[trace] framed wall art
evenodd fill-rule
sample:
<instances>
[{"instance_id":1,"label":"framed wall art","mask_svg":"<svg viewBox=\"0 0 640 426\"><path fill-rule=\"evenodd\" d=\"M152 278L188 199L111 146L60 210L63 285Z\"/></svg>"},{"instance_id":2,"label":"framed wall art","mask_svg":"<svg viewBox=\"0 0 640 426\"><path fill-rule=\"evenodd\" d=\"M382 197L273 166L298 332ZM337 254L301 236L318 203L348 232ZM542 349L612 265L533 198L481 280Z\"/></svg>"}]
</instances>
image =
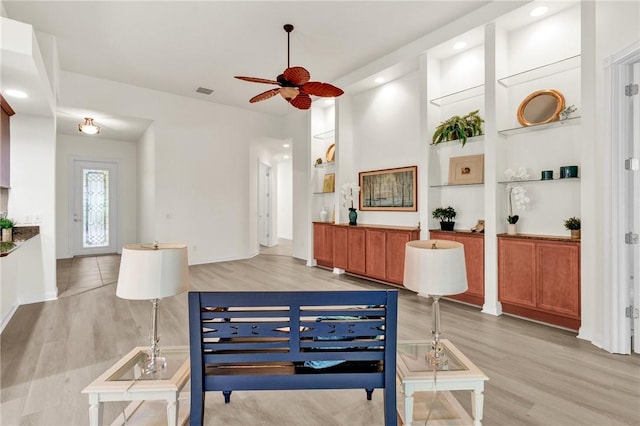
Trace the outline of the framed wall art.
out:
<instances>
[{"instance_id":1,"label":"framed wall art","mask_svg":"<svg viewBox=\"0 0 640 426\"><path fill-rule=\"evenodd\" d=\"M323 188L323 192L328 193L336 192L335 191L335 174L333 173L329 173L324 175Z\"/></svg>"},{"instance_id":2,"label":"framed wall art","mask_svg":"<svg viewBox=\"0 0 640 426\"><path fill-rule=\"evenodd\" d=\"M409 166L407 167L397 168L363 172L359 172L360 198L359 209L362 211L417 211L417 166Z\"/></svg>"},{"instance_id":3,"label":"framed wall art","mask_svg":"<svg viewBox=\"0 0 640 426\"><path fill-rule=\"evenodd\" d=\"M449 185L453 185L476 184L483 183L483 177L484 154L480 154L476 155L455 157L450 158L449 169Z\"/></svg>"}]
</instances>

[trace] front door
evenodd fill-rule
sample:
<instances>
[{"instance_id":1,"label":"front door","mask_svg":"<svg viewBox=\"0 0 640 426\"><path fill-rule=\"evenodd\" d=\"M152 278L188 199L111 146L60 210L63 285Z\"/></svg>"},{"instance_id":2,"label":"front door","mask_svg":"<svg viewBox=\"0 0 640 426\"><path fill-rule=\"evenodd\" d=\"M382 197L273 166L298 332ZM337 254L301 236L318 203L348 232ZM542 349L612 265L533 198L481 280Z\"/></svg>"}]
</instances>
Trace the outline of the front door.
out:
<instances>
[{"instance_id":1,"label":"front door","mask_svg":"<svg viewBox=\"0 0 640 426\"><path fill-rule=\"evenodd\" d=\"M117 252L117 171L117 162L97 161L73 160L73 192L72 223L71 228L74 255L89 255L111 253Z\"/></svg>"}]
</instances>

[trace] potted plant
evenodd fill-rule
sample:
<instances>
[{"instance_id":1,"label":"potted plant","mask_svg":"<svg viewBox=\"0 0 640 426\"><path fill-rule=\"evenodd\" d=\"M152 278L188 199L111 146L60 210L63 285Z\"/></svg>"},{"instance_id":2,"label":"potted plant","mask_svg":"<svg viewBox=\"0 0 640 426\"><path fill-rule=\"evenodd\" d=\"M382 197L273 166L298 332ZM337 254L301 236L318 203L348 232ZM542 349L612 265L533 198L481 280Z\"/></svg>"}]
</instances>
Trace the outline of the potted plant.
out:
<instances>
[{"instance_id":1,"label":"potted plant","mask_svg":"<svg viewBox=\"0 0 640 426\"><path fill-rule=\"evenodd\" d=\"M434 218L440 220L441 230L446 231L453 231L455 223L456 212L454 208L450 206L444 208L440 207L435 209L432 214Z\"/></svg>"},{"instance_id":2,"label":"potted plant","mask_svg":"<svg viewBox=\"0 0 640 426\"><path fill-rule=\"evenodd\" d=\"M571 217L569 218L564 220L564 225L567 230L570 230L571 234L571 238L576 238L576 239L580 238L581 223L581 219L578 217Z\"/></svg>"},{"instance_id":3,"label":"potted plant","mask_svg":"<svg viewBox=\"0 0 640 426\"><path fill-rule=\"evenodd\" d=\"M514 235L517 233L517 227L516 225L519 219L519 216L513 214L512 198L513 198L517 209L522 210L526 209L530 199L526 194L526 190L521 186L517 186L510 184L506 188L508 192L508 205L507 228L507 234Z\"/></svg>"},{"instance_id":4,"label":"potted plant","mask_svg":"<svg viewBox=\"0 0 640 426\"><path fill-rule=\"evenodd\" d=\"M6 218L0 218L0 229L2 229L2 242L12 242L12 238L13 228L15 224L15 223L12 219Z\"/></svg>"},{"instance_id":5,"label":"potted plant","mask_svg":"<svg viewBox=\"0 0 640 426\"><path fill-rule=\"evenodd\" d=\"M468 137L478 136L483 134L482 128L482 124L484 121L478 114L480 110L475 110L464 116L454 116L443 122L436 128L432 138L432 144L437 144L448 141L456 140L460 140L463 146L465 145Z\"/></svg>"}]
</instances>

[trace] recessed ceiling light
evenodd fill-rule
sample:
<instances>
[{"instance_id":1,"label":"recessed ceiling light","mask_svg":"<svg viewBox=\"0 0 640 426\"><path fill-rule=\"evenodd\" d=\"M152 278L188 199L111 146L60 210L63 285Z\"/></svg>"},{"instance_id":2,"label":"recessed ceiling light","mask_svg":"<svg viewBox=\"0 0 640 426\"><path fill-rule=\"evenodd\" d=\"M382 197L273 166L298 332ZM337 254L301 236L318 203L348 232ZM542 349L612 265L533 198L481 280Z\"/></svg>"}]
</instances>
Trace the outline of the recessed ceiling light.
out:
<instances>
[{"instance_id":1,"label":"recessed ceiling light","mask_svg":"<svg viewBox=\"0 0 640 426\"><path fill-rule=\"evenodd\" d=\"M374 82L378 84L383 83L385 81L384 77L378 77L376 78L375 78Z\"/></svg>"},{"instance_id":2,"label":"recessed ceiling light","mask_svg":"<svg viewBox=\"0 0 640 426\"><path fill-rule=\"evenodd\" d=\"M535 17L536 17L540 16L544 14L548 11L548 7L546 6L539 6L535 8L530 12L530 16Z\"/></svg>"},{"instance_id":3,"label":"recessed ceiling light","mask_svg":"<svg viewBox=\"0 0 640 426\"><path fill-rule=\"evenodd\" d=\"M290 144L283 144L282 147L285 148L289 148L290 146Z\"/></svg>"},{"instance_id":4,"label":"recessed ceiling light","mask_svg":"<svg viewBox=\"0 0 640 426\"><path fill-rule=\"evenodd\" d=\"M9 96L15 98L26 98L28 97L27 93L24 92L19 90L11 89L7 89L5 92L7 96Z\"/></svg>"},{"instance_id":5,"label":"recessed ceiling light","mask_svg":"<svg viewBox=\"0 0 640 426\"><path fill-rule=\"evenodd\" d=\"M455 50L459 50L462 49L467 46L467 43L462 41L459 41L453 45L453 49Z\"/></svg>"},{"instance_id":6,"label":"recessed ceiling light","mask_svg":"<svg viewBox=\"0 0 640 426\"><path fill-rule=\"evenodd\" d=\"M283 158L285 159L289 159L289 156L288 155L284 155Z\"/></svg>"}]
</instances>

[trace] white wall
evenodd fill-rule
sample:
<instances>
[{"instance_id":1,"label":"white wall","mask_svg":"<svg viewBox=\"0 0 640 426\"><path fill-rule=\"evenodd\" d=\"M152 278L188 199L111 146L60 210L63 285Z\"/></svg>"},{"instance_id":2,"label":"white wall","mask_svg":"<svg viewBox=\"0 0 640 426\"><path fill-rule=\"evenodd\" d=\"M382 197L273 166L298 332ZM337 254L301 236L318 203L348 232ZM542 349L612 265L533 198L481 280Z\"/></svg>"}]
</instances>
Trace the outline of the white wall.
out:
<instances>
[{"instance_id":1,"label":"white wall","mask_svg":"<svg viewBox=\"0 0 640 426\"><path fill-rule=\"evenodd\" d=\"M118 205L117 220L118 226L117 245L119 253L122 245L137 242L137 178L136 173L137 143L86 136L57 135L56 181L56 206L57 214L56 227L57 233L56 246L57 258L68 258L73 256L73 246L70 233L70 218L74 215L71 204L73 195L70 181L73 177L72 161L75 159L97 161L104 160L118 162L118 180L117 197Z\"/></svg>"},{"instance_id":2,"label":"white wall","mask_svg":"<svg viewBox=\"0 0 640 426\"><path fill-rule=\"evenodd\" d=\"M293 209L292 188L293 184L292 179L292 163L291 159L278 161L277 166L277 234L278 238L289 239L293 239L293 217L292 213Z\"/></svg>"},{"instance_id":3,"label":"white wall","mask_svg":"<svg viewBox=\"0 0 640 426\"><path fill-rule=\"evenodd\" d=\"M189 260L191 264L203 263L250 257L254 252L256 207L247 195L258 183L250 177L256 173L250 167L250 143L264 137L281 138L282 118L225 106L72 73L63 72L61 76L61 105L86 108L122 115L145 118L154 121L154 141L153 154L146 140L138 154L154 155L153 166L145 169L141 179L151 179L140 192L147 202L153 197L153 213L146 209L142 214L155 225L154 235L145 235L159 241L187 243L189 247ZM138 162L148 162L146 155ZM147 224L144 233L150 232Z\"/></svg>"},{"instance_id":4,"label":"white wall","mask_svg":"<svg viewBox=\"0 0 640 426\"><path fill-rule=\"evenodd\" d=\"M418 72L413 72L400 78L373 89L354 95L352 104L354 121L353 132L353 148L354 166L352 175L341 177L343 182L358 182L358 172L418 165L427 154L420 151L420 109ZM419 221L418 212L392 212L358 211L358 223L406 226L417 226ZM426 189L418 187L418 200L426 194ZM341 217L346 217L346 208L339 206L343 209ZM427 171L418 167L418 175Z\"/></svg>"},{"instance_id":5,"label":"white wall","mask_svg":"<svg viewBox=\"0 0 640 426\"><path fill-rule=\"evenodd\" d=\"M293 236L292 251L293 257L309 261L313 257L311 251L311 232L312 226L309 220L310 216L310 207L312 196L310 192L310 128L310 114L299 111L294 111L285 117L283 136L291 139L292 149L292 178L293 182L292 191L294 201L292 210L293 218Z\"/></svg>"},{"instance_id":6,"label":"white wall","mask_svg":"<svg viewBox=\"0 0 640 426\"><path fill-rule=\"evenodd\" d=\"M137 188L138 192L137 215L137 242L153 241L156 234L155 230L156 228L154 219L155 193L155 125L152 123L142 136L136 145L137 149Z\"/></svg>"}]
</instances>

